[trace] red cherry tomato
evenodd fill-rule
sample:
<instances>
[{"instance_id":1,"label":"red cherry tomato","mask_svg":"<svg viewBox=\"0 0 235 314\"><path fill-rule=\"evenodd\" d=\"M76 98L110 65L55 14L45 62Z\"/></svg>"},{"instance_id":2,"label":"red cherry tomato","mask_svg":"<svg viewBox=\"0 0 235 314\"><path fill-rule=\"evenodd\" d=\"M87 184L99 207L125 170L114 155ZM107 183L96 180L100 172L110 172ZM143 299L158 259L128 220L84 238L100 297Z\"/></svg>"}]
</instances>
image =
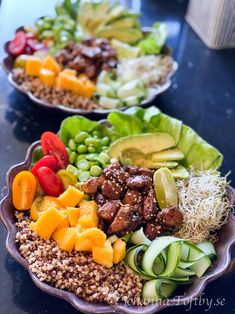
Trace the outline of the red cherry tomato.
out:
<instances>
[{"instance_id":1,"label":"red cherry tomato","mask_svg":"<svg viewBox=\"0 0 235 314\"><path fill-rule=\"evenodd\" d=\"M42 157L39 161L35 163L36 164L32 167L31 171L35 176L36 174L36 173L39 168L44 166L49 168L53 171L55 172L57 169L58 164L57 160L54 156L50 155L49 155Z\"/></svg>"},{"instance_id":2,"label":"red cherry tomato","mask_svg":"<svg viewBox=\"0 0 235 314\"><path fill-rule=\"evenodd\" d=\"M69 157L64 144L62 142L57 136L57 135L53 133L48 131L49 132L44 132L41 137L41 142L43 153L46 155L50 155L54 156L57 160L60 169L65 169L67 166L69 162Z\"/></svg>"},{"instance_id":3,"label":"red cherry tomato","mask_svg":"<svg viewBox=\"0 0 235 314\"><path fill-rule=\"evenodd\" d=\"M28 32L27 31L26 36L27 41L30 39L35 39L35 34L32 32Z\"/></svg>"},{"instance_id":4,"label":"red cherry tomato","mask_svg":"<svg viewBox=\"0 0 235 314\"><path fill-rule=\"evenodd\" d=\"M50 168L46 167L40 167L36 172L36 176L38 180L41 187L47 195L57 197L62 193L63 193L64 189L63 185L60 179L59 178Z\"/></svg>"},{"instance_id":5,"label":"red cherry tomato","mask_svg":"<svg viewBox=\"0 0 235 314\"><path fill-rule=\"evenodd\" d=\"M26 48L27 43L26 40L26 36L25 32L21 31L18 31L15 36L10 42L8 46L8 49L9 51L12 56L16 57L24 53Z\"/></svg>"},{"instance_id":6,"label":"red cherry tomato","mask_svg":"<svg viewBox=\"0 0 235 314\"><path fill-rule=\"evenodd\" d=\"M28 47L34 52L37 51L46 49L46 48L44 44L39 42L38 40L34 39L28 39L27 42Z\"/></svg>"}]
</instances>

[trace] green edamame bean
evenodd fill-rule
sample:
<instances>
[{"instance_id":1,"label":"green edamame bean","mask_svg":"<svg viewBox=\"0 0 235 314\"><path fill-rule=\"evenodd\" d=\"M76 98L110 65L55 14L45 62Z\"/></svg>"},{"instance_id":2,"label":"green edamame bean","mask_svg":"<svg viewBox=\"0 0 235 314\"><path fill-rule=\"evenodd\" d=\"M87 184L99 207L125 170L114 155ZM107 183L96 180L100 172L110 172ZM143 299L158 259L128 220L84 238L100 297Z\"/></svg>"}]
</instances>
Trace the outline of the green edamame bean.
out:
<instances>
[{"instance_id":1,"label":"green edamame bean","mask_svg":"<svg viewBox=\"0 0 235 314\"><path fill-rule=\"evenodd\" d=\"M109 155L104 152L103 152L99 154L99 156L106 164L109 160Z\"/></svg>"},{"instance_id":2,"label":"green edamame bean","mask_svg":"<svg viewBox=\"0 0 235 314\"><path fill-rule=\"evenodd\" d=\"M108 136L106 136L101 139L102 146L107 146L110 142L110 140Z\"/></svg>"},{"instance_id":3,"label":"green edamame bean","mask_svg":"<svg viewBox=\"0 0 235 314\"><path fill-rule=\"evenodd\" d=\"M102 170L99 166L94 165L94 167L93 165L90 169L90 172L91 176L97 177L98 176L101 174Z\"/></svg>"},{"instance_id":4,"label":"green edamame bean","mask_svg":"<svg viewBox=\"0 0 235 314\"><path fill-rule=\"evenodd\" d=\"M99 161L89 161L89 165L90 167L98 165L96 166L99 166L100 162L99 164Z\"/></svg>"},{"instance_id":5,"label":"green edamame bean","mask_svg":"<svg viewBox=\"0 0 235 314\"><path fill-rule=\"evenodd\" d=\"M95 153L89 153L91 154L87 154L86 157L87 160L92 161L97 160L98 155Z\"/></svg>"},{"instance_id":6,"label":"green edamame bean","mask_svg":"<svg viewBox=\"0 0 235 314\"><path fill-rule=\"evenodd\" d=\"M77 156L77 153L76 152L72 152L69 157L69 162L72 164L74 164L76 160Z\"/></svg>"},{"instance_id":7,"label":"green edamame bean","mask_svg":"<svg viewBox=\"0 0 235 314\"><path fill-rule=\"evenodd\" d=\"M80 154L77 156L76 163L80 160L82 160L86 159L86 154Z\"/></svg>"},{"instance_id":8,"label":"green edamame bean","mask_svg":"<svg viewBox=\"0 0 235 314\"><path fill-rule=\"evenodd\" d=\"M74 175L77 176L78 174L78 169L75 167L71 165L68 165L66 169L68 171Z\"/></svg>"},{"instance_id":9,"label":"green edamame bean","mask_svg":"<svg viewBox=\"0 0 235 314\"><path fill-rule=\"evenodd\" d=\"M89 171L82 171L78 173L78 177L79 181L83 182L87 181L90 177L90 175Z\"/></svg>"},{"instance_id":10,"label":"green edamame bean","mask_svg":"<svg viewBox=\"0 0 235 314\"><path fill-rule=\"evenodd\" d=\"M97 140L91 137L87 137L89 138L86 138L84 142L86 146L92 145L95 146L96 141Z\"/></svg>"},{"instance_id":11,"label":"green edamame bean","mask_svg":"<svg viewBox=\"0 0 235 314\"><path fill-rule=\"evenodd\" d=\"M72 150L75 151L77 147L76 144L73 139L70 139L68 143L68 147Z\"/></svg>"},{"instance_id":12,"label":"green edamame bean","mask_svg":"<svg viewBox=\"0 0 235 314\"><path fill-rule=\"evenodd\" d=\"M78 169L84 171L89 170L90 166L88 161L84 159L85 160L79 160L76 165Z\"/></svg>"},{"instance_id":13,"label":"green edamame bean","mask_svg":"<svg viewBox=\"0 0 235 314\"><path fill-rule=\"evenodd\" d=\"M84 142L87 137L88 139L89 135L87 132L83 131L81 132L80 133L76 135L74 139L76 143L80 144Z\"/></svg>"},{"instance_id":14,"label":"green edamame bean","mask_svg":"<svg viewBox=\"0 0 235 314\"><path fill-rule=\"evenodd\" d=\"M78 144L77 151L79 153L85 153L87 151L87 147L85 145L81 144L79 146Z\"/></svg>"},{"instance_id":15,"label":"green edamame bean","mask_svg":"<svg viewBox=\"0 0 235 314\"><path fill-rule=\"evenodd\" d=\"M95 153L96 151L95 147L91 146L88 146L87 149L88 152L91 153Z\"/></svg>"},{"instance_id":16,"label":"green edamame bean","mask_svg":"<svg viewBox=\"0 0 235 314\"><path fill-rule=\"evenodd\" d=\"M104 152L108 151L109 147L107 146L103 146L102 149L103 152L106 151Z\"/></svg>"},{"instance_id":17,"label":"green edamame bean","mask_svg":"<svg viewBox=\"0 0 235 314\"><path fill-rule=\"evenodd\" d=\"M97 131L93 131L92 134L93 136L97 136L97 138L101 138L102 136L101 132Z\"/></svg>"}]
</instances>

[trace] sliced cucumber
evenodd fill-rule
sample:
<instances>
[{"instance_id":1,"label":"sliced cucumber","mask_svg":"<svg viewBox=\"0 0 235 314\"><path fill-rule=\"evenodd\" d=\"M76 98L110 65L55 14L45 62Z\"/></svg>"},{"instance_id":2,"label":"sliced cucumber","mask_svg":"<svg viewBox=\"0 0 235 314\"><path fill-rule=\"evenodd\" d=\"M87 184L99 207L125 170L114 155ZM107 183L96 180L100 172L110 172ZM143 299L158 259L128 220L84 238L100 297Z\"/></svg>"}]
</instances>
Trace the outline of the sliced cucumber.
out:
<instances>
[{"instance_id":1,"label":"sliced cucumber","mask_svg":"<svg viewBox=\"0 0 235 314\"><path fill-rule=\"evenodd\" d=\"M139 265L139 261L140 261L142 256L141 255L147 250L148 246L146 245L136 245L128 250L126 254L125 261L128 266L133 270L138 273L143 274L148 276L150 274L145 273L140 267Z\"/></svg>"},{"instance_id":2,"label":"sliced cucumber","mask_svg":"<svg viewBox=\"0 0 235 314\"><path fill-rule=\"evenodd\" d=\"M129 242L133 244L140 245L138 244L143 244L150 245L151 241L146 237L143 231L143 228L140 228L140 229L132 233L132 235L130 237Z\"/></svg>"},{"instance_id":3,"label":"sliced cucumber","mask_svg":"<svg viewBox=\"0 0 235 314\"><path fill-rule=\"evenodd\" d=\"M126 242L128 242L132 234L133 233L128 233L126 234L120 238Z\"/></svg>"},{"instance_id":4,"label":"sliced cucumber","mask_svg":"<svg viewBox=\"0 0 235 314\"><path fill-rule=\"evenodd\" d=\"M179 241L172 243L169 246L167 253L167 259L166 266L164 272L163 272L159 275L163 277L168 277L172 275L176 270L178 266L180 260L182 243Z\"/></svg>"},{"instance_id":5,"label":"sliced cucumber","mask_svg":"<svg viewBox=\"0 0 235 314\"><path fill-rule=\"evenodd\" d=\"M186 277L195 275L195 272L191 270L185 269L178 267L174 273L174 277L177 278L182 277Z\"/></svg>"},{"instance_id":6,"label":"sliced cucumber","mask_svg":"<svg viewBox=\"0 0 235 314\"><path fill-rule=\"evenodd\" d=\"M128 106L132 106L139 105L141 101L141 98L143 97L132 96L128 96L130 97L125 98L122 100L125 105Z\"/></svg>"},{"instance_id":7,"label":"sliced cucumber","mask_svg":"<svg viewBox=\"0 0 235 314\"><path fill-rule=\"evenodd\" d=\"M160 256L157 256L154 262L153 267L152 269L155 274L158 275L162 273L163 273L163 272L165 268L165 260L161 254L158 255ZM164 252L163 250L162 252Z\"/></svg>"},{"instance_id":8,"label":"sliced cucumber","mask_svg":"<svg viewBox=\"0 0 235 314\"><path fill-rule=\"evenodd\" d=\"M157 284L157 279L153 280L151 280L145 283L142 290L142 299L147 302L153 302L157 301L161 299L162 298L158 295L156 286Z\"/></svg>"},{"instance_id":9,"label":"sliced cucumber","mask_svg":"<svg viewBox=\"0 0 235 314\"><path fill-rule=\"evenodd\" d=\"M116 97L116 93L114 89L113 90L112 86L104 83L99 83L98 85L97 83L96 89L97 93L101 96L109 97L114 98Z\"/></svg>"},{"instance_id":10,"label":"sliced cucumber","mask_svg":"<svg viewBox=\"0 0 235 314\"><path fill-rule=\"evenodd\" d=\"M204 252L204 254L210 258L211 259L215 258L217 256L214 246L211 242L207 241L200 243L196 245L200 250Z\"/></svg>"},{"instance_id":11,"label":"sliced cucumber","mask_svg":"<svg viewBox=\"0 0 235 314\"><path fill-rule=\"evenodd\" d=\"M145 253L142 260L142 267L145 272L146 273L151 276L156 276L156 274L152 270L154 262L157 256L167 247L172 243L176 242L177 241L181 241L181 239L169 236L164 236L166 237L160 237L154 240L149 247Z\"/></svg>"},{"instance_id":12,"label":"sliced cucumber","mask_svg":"<svg viewBox=\"0 0 235 314\"><path fill-rule=\"evenodd\" d=\"M189 267L192 271L194 271L196 276L199 278L203 276L203 275L206 271L211 265L211 259L210 261L209 257L205 256L202 258L194 264L193 265Z\"/></svg>"},{"instance_id":13,"label":"sliced cucumber","mask_svg":"<svg viewBox=\"0 0 235 314\"><path fill-rule=\"evenodd\" d=\"M201 260L200 259L205 256L204 252L197 247L189 243L186 244L189 246L189 253L187 261L189 262Z\"/></svg>"},{"instance_id":14,"label":"sliced cucumber","mask_svg":"<svg viewBox=\"0 0 235 314\"><path fill-rule=\"evenodd\" d=\"M161 299L165 299L172 295L175 290L177 287L177 283L167 279L159 279L158 278L156 287L157 289L157 293L160 297Z\"/></svg>"},{"instance_id":15,"label":"sliced cucumber","mask_svg":"<svg viewBox=\"0 0 235 314\"><path fill-rule=\"evenodd\" d=\"M126 99L126 98L131 96L140 97L145 97L146 93L146 89L142 81L137 79L138 80L133 80L128 82L123 85L118 89L117 94L120 99Z\"/></svg>"},{"instance_id":16,"label":"sliced cucumber","mask_svg":"<svg viewBox=\"0 0 235 314\"><path fill-rule=\"evenodd\" d=\"M188 260L189 250L190 249L188 245L186 244L188 243L183 242L182 247L181 256L181 260L186 261Z\"/></svg>"},{"instance_id":17,"label":"sliced cucumber","mask_svg":"<svg viewBox=\"0 0 235 314\"><path fill-rule=\"evenodd\" d=\"M119 99L110 98L103 96L102 97L101 96L99 100L99 104L102 108L109 109L115 109L119 107L120 105L121 107L121 103Z\"/></svg>"}]
</instances>

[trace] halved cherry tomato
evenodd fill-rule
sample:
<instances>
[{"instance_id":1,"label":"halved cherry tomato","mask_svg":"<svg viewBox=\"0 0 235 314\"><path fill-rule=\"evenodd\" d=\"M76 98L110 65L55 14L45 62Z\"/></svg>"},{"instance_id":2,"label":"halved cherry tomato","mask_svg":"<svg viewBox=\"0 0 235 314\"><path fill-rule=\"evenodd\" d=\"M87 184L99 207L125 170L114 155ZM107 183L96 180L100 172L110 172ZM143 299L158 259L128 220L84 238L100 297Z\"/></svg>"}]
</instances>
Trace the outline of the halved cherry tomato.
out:
<instances>
[{"instance_id":1,"label":"halved cherry tomato","mask_svg":"<svg viewBox=\"0 0 235 314\"><path fill-rule=\"evenodd\" d=\"M69 157L64 144L62 142L57 136L57 135L52 132L47 131L42 134L41 138L41 142L43 153L46 155L53 155L57 160L58 161L59 169L65 169L67 166L69 162Z\"/></svg>"},{"instance_id":2,"label":"halved cherry tomato","mask_svg":"<svg viewBox=\"0 0 235 314\"><path fill-rule=\"evenodd\" d=\"M10 42L8 46L8 49L9 51L12 56L16 57L19 55L24 53L26 48L27 43L26 36L25 32L21 31L18 31L15 36Z\"/></svg>"},{"instance_id":3,"label":"halved cherry tomato","mask_svg":"<svg viewBox=\"0 0 235 314\"><path fill-rule=\"evenodd\" d=\"M12 189L13 199L13 203L16 209L23 210L28 210L31 206L33 202L36 188L36 179L32 173L28 171L20 171L15 177L13 181Z\"/></svg>"},{"instance_id":4,"label":"halved cherry tomato","mask_svg":"<svg viewBox=\"0 0 235 314\"><path fill-rule=\"evenodd\" d=\"M59 178L50 168L46 167L40 167L36 172L36 176L38 180L41 187L47 195L58 197L62 192L63 194L64 189L63 185L60 179Z\"/></svg>"},{"instance_id":5,"label":"halved cherry tomato","mask_svg":"<svg viewBox=\"0 0 235 314\"><path fill-rule=\"evenodd\" d=\"M38 40L34 39L28 39L27 42L28 47L30 47L33 52L46 49L45 45L44 44L39 42Z\"/></svg>"},{"instance_id":6,"label":"halved cherry tomato","mask_svg":"<svg viewBox=\"0 0 235 314\"><path fill-rule=\"evenodd\" d=\"M50 155L48 155L43 157L32 167L31 172L35 175L36 175L37 170L42 167L44 166L49 168L55 172L57 168L58 164L57 160L54 156Z\"/></svg>"}]
</instances>

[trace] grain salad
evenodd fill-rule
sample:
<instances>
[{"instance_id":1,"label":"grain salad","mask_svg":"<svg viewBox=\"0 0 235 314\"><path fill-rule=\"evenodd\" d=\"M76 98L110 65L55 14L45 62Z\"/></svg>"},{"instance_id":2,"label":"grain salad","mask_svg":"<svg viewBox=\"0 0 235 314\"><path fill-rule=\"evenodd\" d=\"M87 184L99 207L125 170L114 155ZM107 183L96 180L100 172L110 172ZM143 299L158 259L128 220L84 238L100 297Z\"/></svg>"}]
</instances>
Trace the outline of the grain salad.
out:
<instances>
[{"instance_id":1,"label":"grain salad","mask_svg":"<svg viewBox=\"0 0 235 314\"><path fill-rule=\"evenodd\" d=\"M55 241L51 240L46 241L42 239L29 229L29 225L31 221L29 217L17 211L15 215L17 220L16 225L18 231L16 235L16 241L19 245L19 249L21 254L29 264L29 268L40 280L60 289L68 290L78 296L91 302L104 302L110 304L115 304L120 301L125 302L131 300L137 302L141 299L142 283L140 277L133 274L132 270L128 268L122 263L115 265L111 268L107 268L97 264L93 261L89 253L75 252L70 253L63 251L57 246Z\"/></svg>"}]
</instances>

